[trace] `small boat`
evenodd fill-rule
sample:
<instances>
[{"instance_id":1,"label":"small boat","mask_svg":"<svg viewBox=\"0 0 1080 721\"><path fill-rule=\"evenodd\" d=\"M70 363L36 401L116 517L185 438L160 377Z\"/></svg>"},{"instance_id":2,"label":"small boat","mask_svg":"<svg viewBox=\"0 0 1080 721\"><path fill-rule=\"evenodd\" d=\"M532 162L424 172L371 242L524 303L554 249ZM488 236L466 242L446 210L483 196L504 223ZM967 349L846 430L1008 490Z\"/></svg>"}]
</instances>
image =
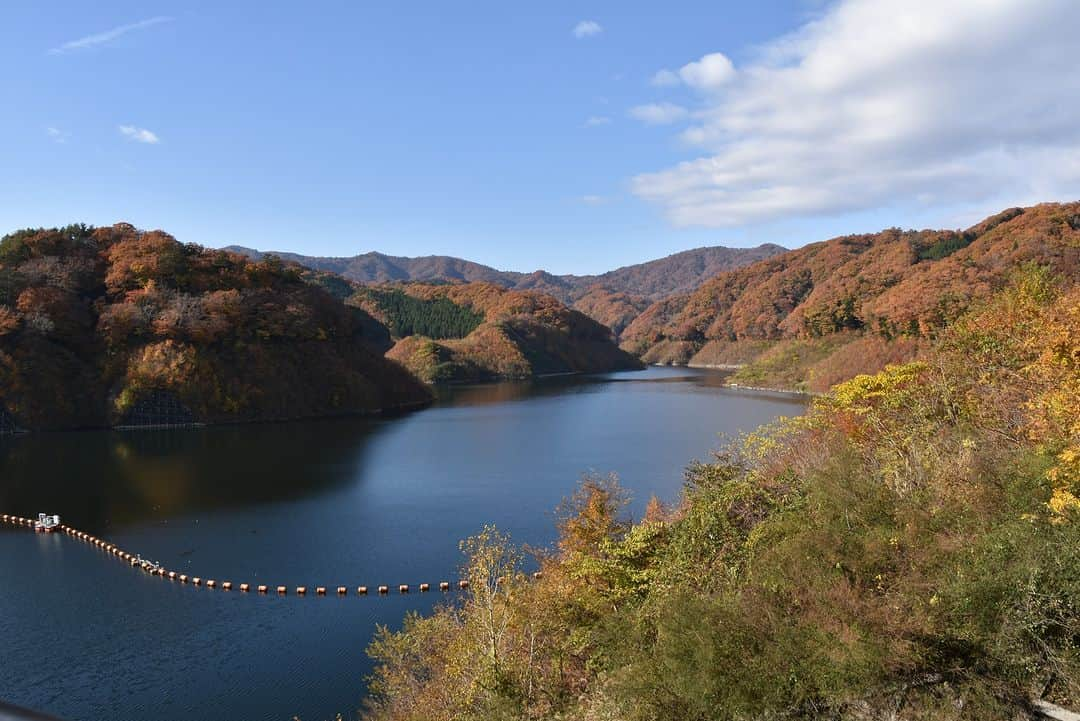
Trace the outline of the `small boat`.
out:
<instances>
[{"instance_id":1,"label":"small boat","mask_svg":"<svg viewBox=\"0 0 1080 721\"><path fill-rule=\"evenodd\" d=\"M59 529L60 525L60 517L57 515L48 515L41 512L34 524L35 531L39 532L50 533Z\"/></svg>"}]
</instances>

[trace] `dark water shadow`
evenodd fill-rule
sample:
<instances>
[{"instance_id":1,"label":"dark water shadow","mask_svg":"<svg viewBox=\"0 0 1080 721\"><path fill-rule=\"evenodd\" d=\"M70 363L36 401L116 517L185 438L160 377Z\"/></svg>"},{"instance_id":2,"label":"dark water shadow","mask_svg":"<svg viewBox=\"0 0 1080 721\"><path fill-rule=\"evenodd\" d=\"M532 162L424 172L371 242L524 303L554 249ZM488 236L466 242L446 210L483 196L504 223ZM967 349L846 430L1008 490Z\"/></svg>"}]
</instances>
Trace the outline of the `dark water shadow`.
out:
<instances>
[{"instance_id":1,"label":"dark water shadow","mask_svg":"<svg viewBox=\"0 0 1080 721\"><path fill-rule=\"evenodd\" d=\"M357 470L374 438L396 421L365 418L340 418L315 421L209 427L177 430L105 431L30 434L0 439L0 508L13 512L34 513L60 507L65 508L65 521L89 532L201 510L207 510L296 499L325 493L357 479Z\"/></svg>"}]
</instances>

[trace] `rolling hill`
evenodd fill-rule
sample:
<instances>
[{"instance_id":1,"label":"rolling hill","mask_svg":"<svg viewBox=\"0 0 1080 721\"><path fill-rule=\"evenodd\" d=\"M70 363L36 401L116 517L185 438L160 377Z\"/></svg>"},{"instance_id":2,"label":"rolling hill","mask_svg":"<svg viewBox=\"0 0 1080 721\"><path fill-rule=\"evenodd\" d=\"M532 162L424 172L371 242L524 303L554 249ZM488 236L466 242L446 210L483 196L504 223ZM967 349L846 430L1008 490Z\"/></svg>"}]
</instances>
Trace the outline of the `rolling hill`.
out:
<instances>
[{"instance_id":1,"label":"rolling hill","mask_svg":"<svg viewBox=\"0 0 1080 721\"><path fill-rule=\"evenodd\" d=\"M641 368L641 362L615 345L609 329L578 311L570 309L550 295L532 291L510 290L492 283L476 282L461 284L432 284L410 283L364 287L346 302L358 305L392 329L398 341L387 354L427 382L520 378L553 373L614 371Z\"/></svg>"}]
</instances>

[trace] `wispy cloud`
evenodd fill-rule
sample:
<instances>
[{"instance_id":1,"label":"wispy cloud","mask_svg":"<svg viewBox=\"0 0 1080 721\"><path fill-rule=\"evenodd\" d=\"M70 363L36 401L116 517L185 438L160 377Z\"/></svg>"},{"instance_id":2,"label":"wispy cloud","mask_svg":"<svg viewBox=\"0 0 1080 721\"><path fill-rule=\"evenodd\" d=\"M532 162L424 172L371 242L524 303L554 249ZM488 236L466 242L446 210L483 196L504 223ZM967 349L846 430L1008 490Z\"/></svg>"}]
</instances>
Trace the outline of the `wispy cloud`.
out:
<instances>
[{"instance_id":1,"label":"wispy cloud","mask_svg":"<svg viewBox=\"0 0 1080 721\"><path fill-rule=\"evenodd\" d=\"M678 74L670 70L665 69L657 72L650 81L653 86L662 87L678 86L682 81Z\"/></svg>"},{"instance_id":2,"label":"wispy cloud","mask_svg":"<svg viewBox=\"0 0 1080 721\"><path fill-rule=\"evenodd\" d=\"M51 126L46 128L46 134L52 141L58 144L64 144L70 136L70 133Z\"/></svg>"},{"instance_id":3,"label":"wispy cloud","mask_svg":"<svg viewBox=\"0 0 1080 721\"><path fill-rule=\"evenodd\" d=\"M597 206L605 204L608 200L605 196L588 194L581 197L581 202L590 206Z\"/></svg>"},{"instance_id":4,"label":"wispy cloud","mask_svg":"<svg viewBox=\"0 0 1080 721\"><path fill-rule=\"evenodd\" d=\"M666 102L635 106L629 110L630 116L649 125L664 125L673 123L688 116L688 110L681 106Z\"/></svg>"},{"instance_id":5,"label":"wispy cloud","mask_svg":"<svg viewBox=\"0 0 1080 721\"><path fill-rule=\"evenodd\" d=\"M610 117L604 116L598 116L594 115L589 117L584 123L585 127L597 127L607 125L612 122Z\"/></svg>"},{"instance_id":6,"label":"wispy cloud","mask_svg":"<svg viewBox=\"0 0 1080 721\"><path fill-rule=\"evenodd\" d=\"M591 20L582 20L576 24L572 31L574 37L581 39L599 34L604 30L598 22Z\"/></svg>"},{"instance_id":7,"label":"wispy cloud","mask_svg":"<svg viewBox=\"0 0 1080 721\"><path fill-rule=\"evenodd\" d=\"M106 44L119 37L131 32L140 30L171 21L172 17L158 16L144 20L115 27L111 29L68 42L49 50L49 54L62 54L86 49Z\"/></svg>"},{"instance_id":8,"label":"wispy cloud","mask_svg":"<svg viewBox=\"0 0 1080 721\"><path fill-rule=\"evenodd\" d=\"M146 144L157 144L161 141L158 136L150 130L131 125L122 125L118 127L121 134L133 141Z\"/></svg>"}]
</instances>

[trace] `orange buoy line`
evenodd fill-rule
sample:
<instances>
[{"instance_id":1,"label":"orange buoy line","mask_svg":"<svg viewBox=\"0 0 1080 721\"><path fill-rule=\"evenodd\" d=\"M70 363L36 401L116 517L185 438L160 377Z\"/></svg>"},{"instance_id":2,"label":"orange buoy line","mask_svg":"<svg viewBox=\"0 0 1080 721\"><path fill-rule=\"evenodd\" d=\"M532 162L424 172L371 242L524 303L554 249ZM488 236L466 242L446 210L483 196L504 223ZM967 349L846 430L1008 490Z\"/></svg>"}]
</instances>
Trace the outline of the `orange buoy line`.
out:
<instances>
[{"instance_id":1,"label":"orange buoy line","mask_svg":"<svg viewBox=\"0 0 1080 721\"><path fill-rule=\"evenodd\" d=\"M57 516L55 523L42 525L40 521L7 514L0 514L0 523L32 528L39 531L48 532L58 531L78 540L83 541L104 551L135 568L139 568L150 575L177 582L183 585L191 585L212 590L232 591L235 585L230 581L219 581L170 571L158 564L126 551L108 541L60 523ZM254 587L259 595L267 595L272 587L279 596L289 595L289 588L285 585L271 586L264 584L253 586L248 583L241 583L236 586L242 594L249 594ZM369 586L356 586L356 594L350 594L348 586L336 586L337 597L368 596ZM376 587L378 596L389 595L391 585L383 584ZM409 584L398 584L398 595L407 595L413 587ZM314 596L326 596L328 586L314 586ZM450 581L440 581L437 588L443 592L449 592L452 587ZM308 586L296 586L295 596L308 596ZM463 592L469 588L468 580L460 579L455 586ZM421 583L416 586L421 593L428 593L433 585L427 583ZM539 578L539 572L533 576Z\"/></svg>"}]
</instances>

